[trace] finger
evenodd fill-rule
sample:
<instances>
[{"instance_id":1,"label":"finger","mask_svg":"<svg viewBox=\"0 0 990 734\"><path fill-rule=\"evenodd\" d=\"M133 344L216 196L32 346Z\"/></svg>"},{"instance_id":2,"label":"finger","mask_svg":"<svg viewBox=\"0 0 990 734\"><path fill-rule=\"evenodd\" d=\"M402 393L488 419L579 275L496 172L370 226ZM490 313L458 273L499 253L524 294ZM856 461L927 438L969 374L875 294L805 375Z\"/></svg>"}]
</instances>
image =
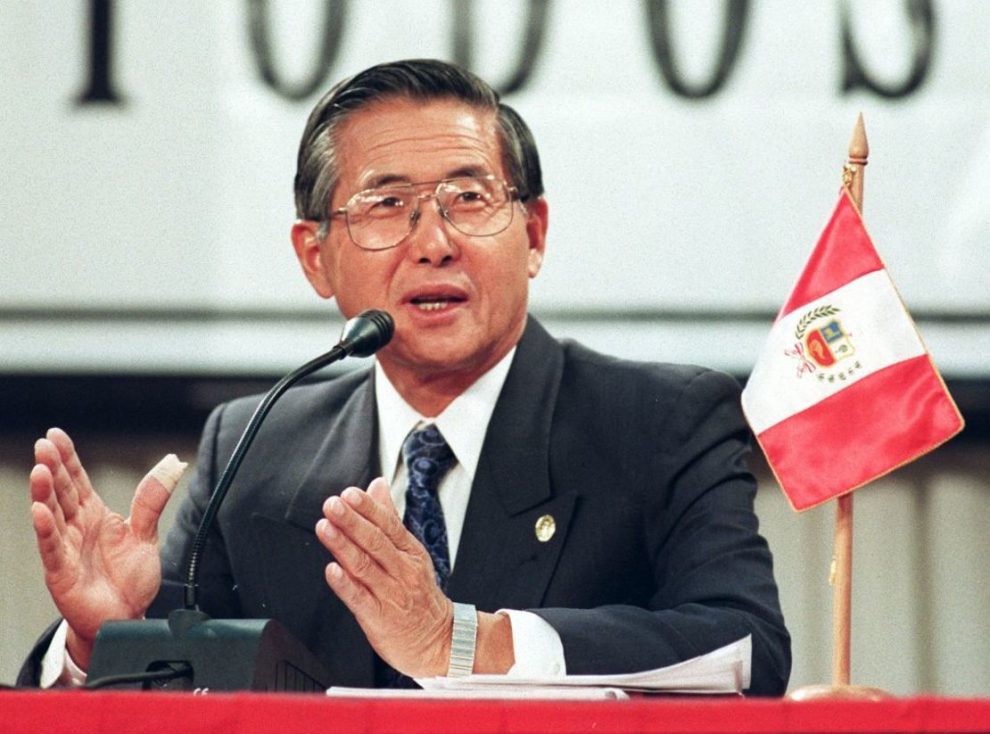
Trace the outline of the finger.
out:
<instances>
[{"instance_id":1,"label":"finger","mask_svg":"<svg viewBox=\"0 0 990 734\"><path fill-rule=\"evenodd\" d=\"M32 521L43 566L47 575L57 574L65 565L66 555L61 533L50 509L44 504L40 502L33 502L31 507Z\"/></svg>"},{"instance_id":2,"label":"finger","mask_svg":"<svg viewBox=\"0 0 990 734\"><path fill-rule=\"evenodd\" d=\"M61 450L48 438L43 438L36 441L34 449L36 462L48 467L52 477L52 485L66 521L71 521L78 511L79 505L79 493L72 478L63 461Z\"/></svg>"},{"instance_id":3,"label":"finger","mask_svg":"<svg viewBox=\"0 0 990 734\"><path fill-rule=\"evenodd\" d=\"M46 507L51 514L59 532L64 532L65 526L65 518L57 499L50 467L42 462L34 466L29 476L29 487L32 501L41 504Z\"/></svg>"},{"instance_id":4,"label":"finger","mask_svg":"<svg viewBox=\"0 0 990 734\"><path fill-rule=\"evenodd\" d=\"M93 492L91 483L74 446L74 442L65 431L57 427L51 427L45 436L58 448L63 462L77 489L80 501L84 501Z\"/></svg>"},{"instance_id":5,"label":"finger","mask_svg":"<svg viewBox=\"0 0 990 734\"><path fill-rule=\"evenodd\" d=\"M129 522L136 537L146 541L155 541L157 537L157 526L160 516L187 466L185 462L179 461L175 454L168 454L138 483L132 503Z\"/></svg>"},{"instance_id":6,"label":"finger","mask_svg":"<svg viewBox=\"0 0 990 734\"><path fill-rule=\"evenodd\" d=\"M370 616L379 613L381 608L374 596L364 587L354 579L336 562L332 562L325 568L325 577L329 586L354 615L363 629Z\"/></svg>"},{"instance_id":7,"label":"finger","mask_svg":"<svg viewBox=\"0 0 990 734\"><path fill-rule=\"evenodd\" d=\"M347 488L339 497L329 498L324 506L326 517L360 546L392 574L396 574L395 564L416 545L415 540L402 525L395 514L383 508L365 492L355 487Z\"/></svg>"},{"instance_id":8,"label":"finger","mask_svg":"<svg viewBox=\"0 0 990 734\"><path fill-rule=\"evenodd\" d=\"M367 636L373 647L381 654L377 647L372 639L374 631L380 622L384 609L381 601L362 584L341 567L339 563L332 562L327 565L324 575L330 588L351 612Z\"/></svg>"},{"instance_id":9,"label":"finger","mask_svg":"<svg viewBox=\"0 0 990 734\"><path fill-rule=\"evenodd\" d=\"M331 521L325 518L317 523L317 533L322 543L333 555L338 564L349 574L367 587L374 595L388 596L388 586L391 580L383 568L382 559L389 559L389 552L378 549L370 550L359 541L352 539ZM378 537L384 539L379 532Z\"/></svg>"},{"instance_id":10,"label":"finger","mask_svg":"<svg viewBox=\"0 0 990 734\"><path fill-rule=\"evenodd\" d=\"M381 506L387 511L389 510L397 516L397 512L391 494L391 489L387 481L382 477L378 477L371 482L366 493L371 497Z\"/></svg>"},{"instance_id":11,"label":"finger","mask_svg":"<svg viewBox=\"0 0 990 734\"><path fill-rule=\"evenodd\" d=\"M387 503L383 502L383 494L390 492L384 479L379 478L370 483L368 492L363 492L355 488L349 488L341 494L341 499L350 508L382 532L392 546L403 552L414 552L420 544L404 525L396 512L389 496Z\"/></svg>"}]
</instances>

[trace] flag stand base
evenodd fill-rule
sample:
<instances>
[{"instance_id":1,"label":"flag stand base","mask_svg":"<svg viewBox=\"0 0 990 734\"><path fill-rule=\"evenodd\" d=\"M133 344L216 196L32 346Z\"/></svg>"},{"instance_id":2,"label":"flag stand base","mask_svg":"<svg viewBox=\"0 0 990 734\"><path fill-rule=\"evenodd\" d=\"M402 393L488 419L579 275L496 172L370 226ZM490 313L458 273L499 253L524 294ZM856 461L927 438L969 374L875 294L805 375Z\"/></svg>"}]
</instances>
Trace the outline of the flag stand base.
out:
<instances>
[{"instance_id":1,"label":"flag stand base","mask_svg":"<svg viewBox=\"0 0 990 734\"><path fill-rule=\"evenodd\" d=\"M787 694L786 698L795 701L826 700L846 700L879 701L893 699L893 695L879 688L855 685L837 685L818 684L800 687Z\"/></svg>"}]
</instances>

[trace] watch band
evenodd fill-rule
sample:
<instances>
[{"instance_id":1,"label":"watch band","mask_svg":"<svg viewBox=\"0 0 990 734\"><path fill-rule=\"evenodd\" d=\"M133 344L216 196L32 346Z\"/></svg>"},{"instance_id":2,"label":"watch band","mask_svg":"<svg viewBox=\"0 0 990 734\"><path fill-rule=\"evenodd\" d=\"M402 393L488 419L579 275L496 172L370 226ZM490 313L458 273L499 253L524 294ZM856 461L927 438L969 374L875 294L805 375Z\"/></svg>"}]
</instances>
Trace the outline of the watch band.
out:
<instances>
[{"instance_id":1,"label":"watch band","mask_svg":"<svg viewBox=\"0 0 990 734\"><path fill-rule=\"evenodd\" d=\"M478 622L476 607L471 604L465 604L453 602L453 619L450 658L447 676L452 677L466 676L472 674L475 655Z\"/></svg>"}]
</instances>

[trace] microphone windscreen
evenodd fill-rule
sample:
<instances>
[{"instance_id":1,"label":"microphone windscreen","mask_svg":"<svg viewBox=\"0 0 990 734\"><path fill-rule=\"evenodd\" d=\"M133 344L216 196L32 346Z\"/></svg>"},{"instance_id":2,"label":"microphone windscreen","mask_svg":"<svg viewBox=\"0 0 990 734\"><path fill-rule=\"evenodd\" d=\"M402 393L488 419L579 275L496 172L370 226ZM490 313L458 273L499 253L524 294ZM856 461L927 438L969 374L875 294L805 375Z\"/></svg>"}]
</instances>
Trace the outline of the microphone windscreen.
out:
<instances>
[{"instance_id":1,"label":"microphone windscreen","mask_svg":"<svg viewBox=\"0 0 990 734\"><path fill-rule=\"evenodd\" d=\"M358 357L369 357L390 341L394 333L394 320L386 311L375 309L370 309L360 313L346 322L341 335L339 346L344 349L347 354Z\"/></svg>"}]
</instances>

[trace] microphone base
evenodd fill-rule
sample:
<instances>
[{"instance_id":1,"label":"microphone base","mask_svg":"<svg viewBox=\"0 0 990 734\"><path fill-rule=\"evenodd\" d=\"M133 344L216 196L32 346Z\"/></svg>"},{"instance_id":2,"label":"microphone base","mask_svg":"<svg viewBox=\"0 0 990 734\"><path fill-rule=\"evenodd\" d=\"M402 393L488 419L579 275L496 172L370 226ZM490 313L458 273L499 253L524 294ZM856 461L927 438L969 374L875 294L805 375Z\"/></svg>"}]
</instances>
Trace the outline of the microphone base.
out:
<instances>
[{"instance_id":1,"label":"microphone base","mask_svg":"<svg viewBox=\"0 0 990 734\"><path fill-rule=\"evenodd\" d=\"M168 620L117 621L104 623L98 633L87 676L90 681L109 676L172 669L183 662L191 667L190 676L156 683L123 683L113 686L119 689L190 690L198 692L248 690L256 691L323 692L330 686L330 676L321 662L279 622L273 619L214 620L199 611L179 609L170 613Z\"/></svg>"}]
</instances>

